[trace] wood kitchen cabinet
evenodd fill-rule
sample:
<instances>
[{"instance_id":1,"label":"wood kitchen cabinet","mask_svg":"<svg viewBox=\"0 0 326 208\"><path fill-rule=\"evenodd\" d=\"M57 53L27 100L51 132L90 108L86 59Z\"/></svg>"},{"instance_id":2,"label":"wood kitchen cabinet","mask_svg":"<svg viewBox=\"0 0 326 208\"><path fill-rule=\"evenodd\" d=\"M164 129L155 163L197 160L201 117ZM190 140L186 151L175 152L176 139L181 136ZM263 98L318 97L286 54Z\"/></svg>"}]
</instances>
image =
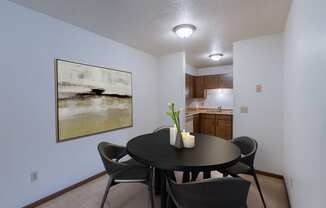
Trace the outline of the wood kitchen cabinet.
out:
<instances>
[{"instance_id":1,"label":"wood kitchen cabinet","mask_svg":"<svg viewBox=\"0 0 326 208\"><path fill-rule=\"evenodd\" d=\"M197 114L193 116L193 133L200 133L200 116L201 115Z\"/></svg>"},{"instance_id":2,"label":"wood kitchen cabinet","mask_svg":"<svg viewBox=\"0 0 326 208\"><path fill-rule=\"evenodd\" d=\"M219 137L229 140L232 139L232 115L216 115L216 127L215 134L218 138Z\"/></svg>"},{"instance_id":3,"label":"wood kitchen cabinet","mask_svg":"<svg viewBox=\"0 0 326 208\"><path fill-rule=\"evenodd\" d=\"M205 98L205 94L206 94L204 87L204 77L202 76L197 76L195 77L194 78L194 96L192 97L197 98Z\"/></svg>"},{"instance_id":4,"label":"wood kitchen cabinet","mask_svg":"<svg viewBox=\"0 0 326 208\"><path fill-rule=\"evenodd\" d=\"M202 76L193 76L189 74L186 74L186 98L206 98L206 90L209 89L229 88L232 89L233 87L233 77L232 73L227 73L229 74L212 75Z\"/></svg>"},{"instance_id":5,"label":"wood kitchen cabinet","mask_svg":"<svg viewBox=\"0 0 326 208\"><path fill-rule=\"evenodd\" d=\"M199 120L200 122L200 133L215 136L229 140L232 139L232 115L222 115L216 114L218 115L212 114L200 114ZM194 122L194 129L195 127L195 120Z\"/></svg>"},{"instance_id":6,"label":"wood kitchen cabinet","mask_svg":"<svg viewBox=\"0 0 326 208\"><path fill-rule=\"evenodd\" d=\"M232 73L227 73L229 74L225 74L219 75L219 87L217 88L231 88L232 90L233 86L233 77Z\"/></svg>"},{"instance_id":7,"label":"wood kitchen cabinet","mask_svg":"<svg viewBox=\"0 0 326 208\"><path fill-rule=\"evenodd\" d=\"M194 77L192 75L188 74L186 74L186 98L193 98L195 93L194 92L195 88L194 87Z\"/></svg>"},{"instance_id":8,"label":"wood kitchen cabinet","mask_svg":"<svg viewBox=\"0 0 326 208\"><path fill-rule=\"evenodd\" d=\"M211 114L201 114L200 117L200 133L201 133L209 135L215 135L216 129L216 124L215 126L216 121L215 119L215 115Z\"/></svg>"},{"instance_id":9,"label":"wood kitchen cabinet","mask_svg":"<svg viewBox=\"0 0 326 208\"><path fill-rule=\"evenodd\" d=\"M220 79L219 75L210 75L208 76L203 76L204 82L204 89L215 89L219 88L219 81Z\"/></svg>"}]
</instances>

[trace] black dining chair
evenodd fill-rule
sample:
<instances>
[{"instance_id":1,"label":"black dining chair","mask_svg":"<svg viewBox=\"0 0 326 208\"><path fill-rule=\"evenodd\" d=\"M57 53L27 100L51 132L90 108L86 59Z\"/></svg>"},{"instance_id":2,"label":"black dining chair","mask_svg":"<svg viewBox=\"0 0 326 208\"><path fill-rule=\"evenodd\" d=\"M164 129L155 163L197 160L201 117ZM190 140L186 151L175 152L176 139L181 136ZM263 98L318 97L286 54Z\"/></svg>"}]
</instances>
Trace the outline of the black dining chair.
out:
<instances>
[{"instance_id":1,"label":"black dining chair","mask_svg":"<svg viewBox=\"0 0 326 208\"><path fill-rule=\"evenodd\" d=\"M144 166L140 165L135 161L131 159L123 162L118 161L122 158L128 154L125 147L120 146L106 142L101 142L98 146L98 150L100 154L103 164L108 175L108 181L106 189L101 204L101 208L103 208L108 194L111 187L117 184L122 183L145 183L148 187L149 196L151 207L154 208L154 203L152 187L152 173L151 169Z\"/></svg>"},{"instance_id":2,"label":"black dining chair","mask_svg":"<svg viewBox=\"0 0 326 208\"><path fill-rule=\"evenodd\" d=\"M263 195L259 182L257 177L255 168L254 167L254 161L258 146L258 145L257 141L249 137L244 136L236 138L232 140L232 144L233 143L239 147L241 151L241 157L239 162L232 166L227 168L226 169L222 171L224 176L230 175L235 177L239 177L238 174L243 174L252 175L254 179L264 206L266 208L266 204Z\"/></svg>"},{"instance_id":3,"label":"black dining chair","mask_svg":"<svg viewBox=\"0 0 326 208\"><path fill-rule=\"evenodd\" d=\"M166 177L167 179L168 200L168 206L171 200L177 208L247 208L247 198L250 185L250 182L247 181L240 178L218 178L204 179L206 180L178 184L174 181Z\"/></svg>"}]
</instances>

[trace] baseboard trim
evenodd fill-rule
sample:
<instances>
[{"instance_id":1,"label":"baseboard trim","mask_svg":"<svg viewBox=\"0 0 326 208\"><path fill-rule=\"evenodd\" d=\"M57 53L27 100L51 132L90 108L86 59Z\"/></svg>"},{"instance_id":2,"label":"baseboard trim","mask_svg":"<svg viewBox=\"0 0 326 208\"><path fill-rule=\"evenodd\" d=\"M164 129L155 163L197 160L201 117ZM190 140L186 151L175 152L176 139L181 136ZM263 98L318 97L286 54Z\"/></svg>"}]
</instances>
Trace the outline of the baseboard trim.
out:
<instances>
[{"instance_id":1,"label":"baseboard trim","mask_svg":"<svg viewBox=\"0 0 326 208\"><path fill-rule=\"evenodd\" d=\"M290 201L288 189L284 178L283 180L283 184L285 188L286 196L288 202L289 208L291 208L291 202Z\"/></svg>"},{"instance_id":2,"label":"baseboard trim","mask_svg":"<svg viewBox=\"0 0 326 208\"><path fill-rule=\"evenodd\" d=\"M106 172L104 171L97 174L83 180L64 189L54 193L41 199L34 202L23 207L24 208L34 208L41 205L66 193L81 186L90 182L106 174Z\"/></svg>"},{"instance_id":3,"label":"baseboard trim","mask_svg":"<svg viewBox=\"0 0 326 208\"><path fill-rule=\"evenodd\" d=\"M277 174L264 171L256 170L256 173L262 175L271 177L280 179L284 180L284 177L281 175Z\"/></svg>"}]
</instances>

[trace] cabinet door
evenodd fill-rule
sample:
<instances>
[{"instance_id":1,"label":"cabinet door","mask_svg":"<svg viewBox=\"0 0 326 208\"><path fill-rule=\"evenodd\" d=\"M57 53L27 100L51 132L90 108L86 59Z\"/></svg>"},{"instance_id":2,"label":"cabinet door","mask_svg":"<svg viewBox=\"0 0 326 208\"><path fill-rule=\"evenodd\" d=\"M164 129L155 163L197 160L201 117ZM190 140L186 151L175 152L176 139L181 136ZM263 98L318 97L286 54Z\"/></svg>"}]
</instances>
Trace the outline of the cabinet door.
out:
<instances>
[{"instance_id":1,"label":"cabinet door","mask_svg":"<svg viewBox=\"0 0 326 208\"><path fill-rule=\"evenodd\" d=\"M193 118L193 133L200 133L200 120L199 113L198 115L194 115Z\"/></svg>"},{"instance_id":2,"label":"cabinet door","mask_svg":"<svg viewBox=\"0 0 326 208\"><path fill-rule=\"evenodd\" d=\"M194 94L195 94L194 98L204 98L205 96L204 85L204 81L203 77L194 77L195 82L194 87L195 87Z\"/></svg>"},{"instance_id":3,"label":"cabinet door","mask_svg":"<svg viewBox=\"0 0 326 208\"><path fill-rule=\"evenodd\" d=\"M216 127L215 120L215 116L213 115L206 114L202 114L200 117L200 133L210 135L215 135L215 125Z\"/></svg>"},{"instance_id":4,"label":"cabinet door","mask_svg":"<svg viewBox=\"0 0 326 208\"><path fill-rule=\"evenodd\" d=\"M220 82L219 83L219 88L231 88L232 90L233 86L233 74L231 73L227 73L229 74L225 74L219 75Z\"/></svg>"},{"instance_id":5,"label":"cabinet door","mask_svg":"<svg viewBox=\"0 0 326 208\"><path fill-rule=\"evenodd\" d=\"M220 137L228 140L232 139L232 116L217 115L216 118L216 134L214 134L218 137Z\"/></svg>"},{"instance_id":6,"label":"cabinet door","mask_svg":"<svg viewBox=\"0 0 326 208\"><path fill-rule=\"evenodd\" d=\"M186 98L193 98L194 96L194 79L192 75L188 74L186 74Z\"/></svg>"},{"instance_id":7,"label":"cabinet door","mask_svg":"<svg viewBox=\"0 0 326 208\"><path fill-rule=\"evenodd\" d=\"M204 89L215 89L219 88L219 76L217 75L210 75L208 76L204 76Z\"/></svg>"}]
</instances>

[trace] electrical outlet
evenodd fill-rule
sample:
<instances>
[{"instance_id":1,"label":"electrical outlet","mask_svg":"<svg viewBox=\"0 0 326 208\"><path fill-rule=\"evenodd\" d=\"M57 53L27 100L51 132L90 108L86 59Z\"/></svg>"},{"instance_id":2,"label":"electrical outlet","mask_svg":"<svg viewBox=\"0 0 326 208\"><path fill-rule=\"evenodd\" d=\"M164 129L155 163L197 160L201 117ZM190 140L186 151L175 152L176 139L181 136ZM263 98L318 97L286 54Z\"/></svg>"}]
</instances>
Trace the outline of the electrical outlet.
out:
<instances>
[{"instance_id":1,"label":"electrical outlet","mask_svg":"<svg viewBox=\"0 0 326 208\"><path fill-rule=\"evenodd\" d=\"M34 181L38 180L38 172L37 171L33 171L32 173L31 171L30 178L31 182L36 182Z\"/></svg>"}]
</instances>

